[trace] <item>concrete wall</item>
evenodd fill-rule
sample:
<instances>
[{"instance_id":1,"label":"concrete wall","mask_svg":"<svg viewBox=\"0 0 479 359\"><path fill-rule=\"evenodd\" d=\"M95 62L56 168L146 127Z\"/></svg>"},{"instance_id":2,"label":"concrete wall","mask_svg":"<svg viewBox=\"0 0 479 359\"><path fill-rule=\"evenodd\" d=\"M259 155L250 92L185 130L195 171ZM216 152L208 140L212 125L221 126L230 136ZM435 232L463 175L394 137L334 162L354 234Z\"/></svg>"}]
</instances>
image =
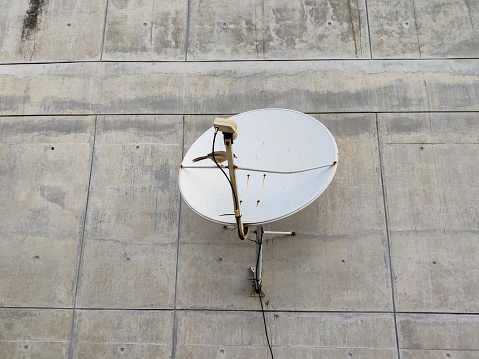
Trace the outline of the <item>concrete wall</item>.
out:
<instances>
[{"instance_id":1,"label":"concrete wall","mask_svg":"<svg viewBox=\"0 0 479 359\"><path fill-rule=\"evenodd\" d=\"M199 217L181 200L178 187L178 166L193 141L211 125L214 118L257 108L280 107L307 112L330 128L339 147L339 164L335 178L324 194L306 209L279 222L267 225L267 229L297 231L296 238L267 237L264 248L264 283L266 318L275 358L473 359L479 357L479 180L479 1L373 0L225 0L137 0L0 0L0 269L0 358L269 358L259 301L250 296L255 244L237 239L236 234Z\"/></svg>"}]
</instances>

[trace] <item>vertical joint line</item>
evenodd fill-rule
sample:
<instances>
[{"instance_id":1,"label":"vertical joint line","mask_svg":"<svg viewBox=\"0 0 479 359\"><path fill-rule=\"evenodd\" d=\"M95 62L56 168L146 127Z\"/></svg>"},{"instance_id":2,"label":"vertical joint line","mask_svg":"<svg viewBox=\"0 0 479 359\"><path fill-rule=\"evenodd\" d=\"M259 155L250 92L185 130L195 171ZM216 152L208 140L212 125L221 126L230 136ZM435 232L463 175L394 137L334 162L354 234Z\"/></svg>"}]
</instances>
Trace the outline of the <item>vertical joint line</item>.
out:
<instances>
[{"instance_id":1,"label":"vertical joint line","mask_svg":"<svg viewBox=\"0 0 479 359\"><path fill-rule=\"evenodd\" d=\"M108 10L109 0L106 0L105 12L104 21L103 32L102 37L101 50L100 57L100 61L102 61L103 54L104 48L105 39L106 35L106 31L107 19Z\"/></svg>"},{"instance_id":2,"label":"vertical joint line","mask_svg":"<svg viewBox=\"0 0 479 359\"><path fill-rule=\"evenodd\" d=\"M370 26L369 19L368 9L367 0L365 0L366 13L366 17L368 29L369 48L370 52L370 59L373 59L372 51L371 36ZM376 116L377 118L377 113ZM359 6L358 7L359 9ZM360 14L359 15L360 17Z\"/></svg>"},{"instance_id":3,"label":"vertical joint line","mask_svg":"<svg viewBox=\"0 0 479 359\"><path fill-rule=\"evenodd\" d=\"M186 36L185 43L185 61L188 61L188 53L189 47L188 49L189 39L190 21L191 11L190 13L191 4L191 0L188 0L187 3L187 16L186 33L185 38Z\"/></svg>"},{"instance_id":4,"label":"vertical joint line","mask_svg":"<svg viewBox=\"0 0 479 359\"><path fill-rule=\"evenodd\" d=\"M76 343L76 341L74 341L74 326L76 319L76 312L74 308L73 310L72 317L71 321L69 337L70 339L68 351L68 359L73 359L73 350L75 346L74 343Z\"/></svg>"},{"instance_id":5,"label":"vertical joint line","mask_svg":"<svg viewBox=\"0 0 479 359\"><path fill-rule=\"evenodd\" d=\"M386 192L384 182L384 175L381 146L380 139L378 118L378 114L376 112L376 131L378 146L378 150L380 171L380 175L382 191L383 199L383 204L385 221L386 231L387 246L389 261L389 265L392 297L393 313L395 333L396 338L397 350L398 359L401 358L400 354L400 350L398 337L398 333L396 313L396 309L394 291L393 264L392 266L391 251L390 238L389 231L388 214L386 196Z\"/></svg>"},{"instance_id":6,"label":"vertical joint line","mask_svg":"<svg viewBox=\"0 0 479 359\"><path fill-rule=\"evenodd\" d=\"M89 201L91 184L92 172L94 157L96 139L97 125L97 115L95 115L93 141L90 162L90 168L88 184L87 195L84 215L82 227L82 232L80 244L80 251L77 266L76 282L73 294L73 311L71 324L70 331L70 341L68 353L68 357L71 359L73 358L74 341L74 327L76 315L76 308L77 296L83 256L84 240L87 216L88 206Z\"/></svg>"},{"instance_id":7,"label":"vertical joint line","mask_svg":"<svg viewBox=\"0 0 479 359\"><path fill-rule=\"evenodd\" d=\"M177 306L177 286L178 282L179 262L180 237L180 233L181 225L180 227L182 202L180 193L178 193L179 198L178 211L178 221L177 242L176 265L175 279L174 300L174 315L173 322L172 345L172 359L176 359L177 335ZM181 161L184 156L184 151L185 125L185 115L182 115L182 129L181 152Z\"/></svg>"}]
</instances>

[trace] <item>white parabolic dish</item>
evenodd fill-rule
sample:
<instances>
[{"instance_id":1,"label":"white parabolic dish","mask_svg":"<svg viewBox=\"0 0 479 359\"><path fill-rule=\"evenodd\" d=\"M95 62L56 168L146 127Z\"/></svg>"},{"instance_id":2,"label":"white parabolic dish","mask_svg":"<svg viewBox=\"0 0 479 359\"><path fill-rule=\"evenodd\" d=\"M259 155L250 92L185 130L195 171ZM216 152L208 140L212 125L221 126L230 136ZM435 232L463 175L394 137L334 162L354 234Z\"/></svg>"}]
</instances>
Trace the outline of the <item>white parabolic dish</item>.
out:
<instances>
[{"instance_id":1,"label":"white parabolic dish","mask_svg":"<svg viewBox=\"0 0 479 359\"><path fill-rule=\"evenodd\" d=\"M230 117L237 125L238 136L233 145L233 151L237 157L235 167L285 172L296 171L333 163L338 161L338 152L335 140L329 130L317 120L310 116L296 111L284 109L263 109L246 112ZM335 174L337 165L291 174L280 174L237 169L236 174L238 193L243 225L255 225L268 223L288 216L302 209L314 201L328 186ZM185 201L196 213L209 220L223 224L235 224L233 199L230 185L225 177L212 161L208 159L193 163L193 159L211 153L214 130L213 126L200 136L190 148L183 159L182 166L203 167L207 166L213 168L180 168L179 183L181 193ZM215 144L215 151L225 150L222 133L218 132ZM229 169L223 168L227 174Z\"/></svg>"}]
</instances>

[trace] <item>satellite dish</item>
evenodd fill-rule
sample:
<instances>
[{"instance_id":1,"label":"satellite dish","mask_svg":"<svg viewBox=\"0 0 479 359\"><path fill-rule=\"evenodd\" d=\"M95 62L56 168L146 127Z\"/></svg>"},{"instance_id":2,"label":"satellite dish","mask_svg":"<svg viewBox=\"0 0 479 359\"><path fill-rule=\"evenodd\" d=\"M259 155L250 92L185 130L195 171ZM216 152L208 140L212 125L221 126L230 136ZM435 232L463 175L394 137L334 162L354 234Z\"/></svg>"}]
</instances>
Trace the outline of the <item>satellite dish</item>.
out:
<instances>
[{"instance_id":1,"label":"satellite dish","mask_svg":"<svg viewBox=\"0 0 479 359\"><path fill-rule=\"evenodd\" d=\"M264 224L284 218L302 209L314 201L327 187L333 178L337 168L338 152L335 140L329 130L317 120L310 116L300 112L284 109L263 109L245 112L229 118L237 123L238 135L234 142L237 194L239 199L243 224L247 226ZM232 193L230 185L216 165L208 159L193 163L193 159L206 155L212 151L212 143L215 129L212 127L200 136L193 144L184 157L179 175L179 187L184 200L193 211L211 221L227 225L235 225L235 220ZM220 139L215 142L215 151L225 151L225 146Z\"/></svg>"}]
</instances>

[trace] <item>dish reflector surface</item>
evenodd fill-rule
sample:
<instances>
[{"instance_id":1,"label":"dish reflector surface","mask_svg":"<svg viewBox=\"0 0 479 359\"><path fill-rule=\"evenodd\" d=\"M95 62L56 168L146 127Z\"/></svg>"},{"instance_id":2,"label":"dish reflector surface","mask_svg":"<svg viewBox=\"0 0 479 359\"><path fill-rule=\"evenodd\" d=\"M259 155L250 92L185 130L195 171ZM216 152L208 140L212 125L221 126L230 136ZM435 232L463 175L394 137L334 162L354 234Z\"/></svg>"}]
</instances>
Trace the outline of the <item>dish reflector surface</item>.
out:
<instances>
[{"instance_id":1,"label":"dish reflector surface","mask_svg":"<svg viewBox=\"0 0 479 359\"><path fill-rule=\"evenodd\" d=\"M234 162L236 167L286 172L302 170L332 163L338 161L338 152L335 140L327 128L311 116L295 111L283 109L262 109L245 112L231 117L238 125L238 137L233 144L233 151L237 157ZM264 224L289 216L310 204L326 189L335 174L337 165L291 174L282 174L236 169L237 185L243 224L248 225ZM212 168L181 168L179 175L179 187L184 200L195 212L205 218L218 223L231 225L235 224L234 207L231 188L225 177L210 159L192 163L193 159L211 153L214 130L213 126L200 136L190 148L183 159L182 166L203 167L207 166ZM225 150L222 133L218 132L214 151ZM228 173L226 161L224 171Z\"/></svg>"}]
</instances>

